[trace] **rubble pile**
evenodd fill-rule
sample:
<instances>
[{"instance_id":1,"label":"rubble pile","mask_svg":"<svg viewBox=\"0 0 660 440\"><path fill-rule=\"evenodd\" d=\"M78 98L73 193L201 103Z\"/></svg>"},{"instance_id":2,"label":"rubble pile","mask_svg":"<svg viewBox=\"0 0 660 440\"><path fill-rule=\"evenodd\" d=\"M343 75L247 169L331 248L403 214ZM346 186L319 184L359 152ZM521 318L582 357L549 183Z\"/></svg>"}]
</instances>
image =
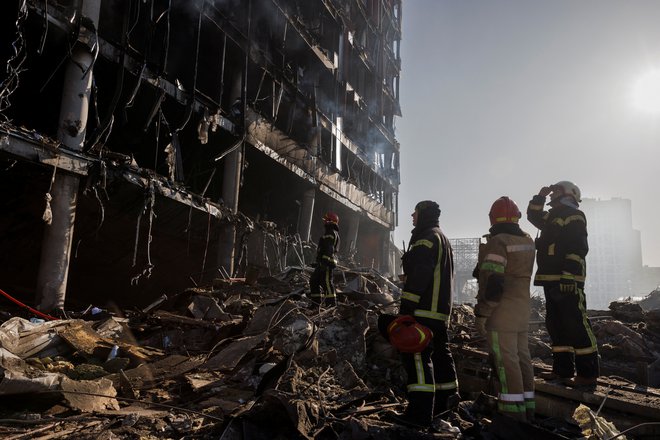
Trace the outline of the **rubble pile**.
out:
<instances>
[{"instance_id":1,"label":"rubble pile","mask_svg":"<svg viewBox=\"0 0 660 440\"><path fill-rule=\"evenodd\" d=\"M645 311L640 304L631 300L611 302L609 311L587 310L597 340L601 359L601 374L607 376L616 376L635 383L655 387L660 387L660 308ZM551 340L544 326L545 307L543 299L533 295L531 305L529 344L531 356L541 370L552 364ZM469 341L468 346L480 347L479 342L457 335L458 339L452 342ZM471 319L462 317L457 322L467 322L467 329L472 323ZM459 306L464 310L471 310L470 305ZM652 292L647 299L657 293Z\"/></svg>"},{"instance_id":2,"label":"rubble pile","mask_svg":"<svg viewBox=\"0 0 660 440\"><path fill-rule=\"evenodd\" d=\"M52 321L11 317L0 326L0 365L3 375L0 385L1 417L0 434L3 438L142 438L220 438L227 439L318 438L426 438L421 433L386 421L388 412L403 409L404 374L390 345L375 331L378 312L391 308L399 287L371 269L338 271L337 280L343 291L341 304L330 308L319 307L302 294L310 274L304 268L288 267L281 274L254 279L218 279L210 288L192 288L171 297L164 295L144 309L114 313L94 307L65 319Z\"/></svg>"},{"instance_id":3,"label":"rubble pile","mask_svg":"<svg viewBox=\"0 0 660 440\"><path fill-rule=\"evenodd\" d=\"M112 312L93 307L62 320L46 321L7 315L0 328L0 412L0 435L4 438L125 438L320 439L497 438L497 432L510 432L510 421L497 417L487 381L471 387L471 380L492 380L473 326L474 313L470 304L455 305L452 316L451 338L464 400L456 411L435 420L433 429L424 432L396 424L389 417L405 407L405 375L395 350L377 331L378 313L395 313L398 285L370 269L341 270L335 275L341 298L337 307L321 308L304 295L310 272L303 267L289 267L275 276L215 280L213 286L191 288L171 297L164 295L143 309ZM630 373L630 360L652 364L660 351L657 323L651 312L641 312L632 305L613 305L610 318L599 317L594 324L606 368L616 369L622 377ZM543 302L535 299L530 344L537 368L546 368L551 356L548 337L539 323L543 315ZM576 421L544 427L538 424L524 428L542 430L544 436L561 438L582 436ZM640 315L644 321L629 322Z\"/></svg>"}]
</instances>

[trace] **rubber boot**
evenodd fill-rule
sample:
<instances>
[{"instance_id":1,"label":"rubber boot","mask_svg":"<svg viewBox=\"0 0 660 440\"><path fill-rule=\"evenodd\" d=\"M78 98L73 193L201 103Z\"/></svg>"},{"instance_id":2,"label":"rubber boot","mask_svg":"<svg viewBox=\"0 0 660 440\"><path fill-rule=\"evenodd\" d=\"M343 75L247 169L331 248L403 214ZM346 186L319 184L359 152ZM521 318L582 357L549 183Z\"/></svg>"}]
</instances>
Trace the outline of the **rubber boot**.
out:
<instances>
[{"instance_id":1,"label":"rubber boot","mask_svg":"<svg viewBox=\"0 0 660 440\"><path fill-rule=\"evenodd\" d=\"M553 367L552 371L560 378L569 378L573 377L575 373L574 358L574 354L569 352L554 352L553 355Z\"/></svg>"},{"instance_id":2,"label":"rubber boot","mask_svg":"<svg viewBox=\"0 0 660 440\"><path fill-rule=\"evenodd\" d=\"M455 410L460 402L460 397L458 393L454 390L441 390L435 392L434 401L433 416L436 417L444 414L448 411Z\"/></svg>"},{"instance_id":3,"label":"rubber boot","mask_svg":"<svg viewBox=\"0 0 660 440\"><path fill-rule=\"evenodd\" d=\"M576 355L575 358L576 376L580 377L589 378L596 378L600 375L599 366L599 355L597 352L584 355Z\"/></svg>"},{"instance_id":4,"label":"rubber boot","mask_svg":"<svg viewBox=\"0 0 660 440\"><path fill-rule=\"evenodd\" d=\"M526 415L527 421L531 423L535 420L535 398L525 398L525 403Z\"/></svg>"},{"instance_id":5,"label":"rubber boot","mask_svg":"<svg viewBox=\"0 0 660 440\"><path fill-rule=\"evenodd\" d=\"M530 408L526 409L526 416L527 422L531 423L535 421L535 411L532 409L528 409Z\"/></svg>"},{"instance_id":6,"label":"rubber boot","mask_svg":"<svg viewBox=\"0 0 660 440\"><path fill-rule=\"evenodd\" d=\"M408 405L404 413L400 416L395 416L394 419L396 422L404 425L422 428L427 428L431 426L434 400L434 394L427 392L408 392Z\"/></svg>"}]
</instances>

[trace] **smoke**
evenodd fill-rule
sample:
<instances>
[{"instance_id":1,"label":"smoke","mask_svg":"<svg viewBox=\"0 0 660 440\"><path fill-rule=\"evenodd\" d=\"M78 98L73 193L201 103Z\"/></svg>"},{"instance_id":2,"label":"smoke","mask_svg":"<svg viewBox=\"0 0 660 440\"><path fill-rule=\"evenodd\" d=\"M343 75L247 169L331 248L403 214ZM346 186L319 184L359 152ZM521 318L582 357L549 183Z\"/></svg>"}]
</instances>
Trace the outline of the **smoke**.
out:
<instances>
[{"instance_id":1,"label":"smoke","mask_svg":"<svg viewBox=\"0 0 660 440\"><path fill-rule=\"evenodd\" d=\"M225 14L230 15L232 12L242 8L247 8L247 1L235 0L172 0L172 10L183 13L191 17L197 17L206 5L212 6Z\"/></svg>"}]
</instances>

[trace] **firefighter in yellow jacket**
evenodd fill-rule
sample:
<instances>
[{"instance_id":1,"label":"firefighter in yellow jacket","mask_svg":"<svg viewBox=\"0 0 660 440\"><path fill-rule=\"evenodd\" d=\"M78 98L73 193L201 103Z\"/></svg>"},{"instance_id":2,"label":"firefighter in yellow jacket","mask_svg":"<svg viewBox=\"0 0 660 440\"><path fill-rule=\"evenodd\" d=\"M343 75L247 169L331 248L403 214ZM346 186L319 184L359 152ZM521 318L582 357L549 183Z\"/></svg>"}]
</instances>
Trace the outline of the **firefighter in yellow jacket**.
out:
<instances>
[{"instance_id":1,"label":"firefighter in yellow jacket","mask_svg":"<svg viewBox=\"0 0 660 440\"><path fill-rule=\"evenodd\" d=\"M528 206L527 219L540 230L540 236L536 239L537 259L538 269L534 281L535 285L543 286L546 299L546 326L552 341L553 361L553 371L547 378L565 378L570 385L595 385L599 374L599 363L596 339L586 314L586 302L584 288L586 273L586 264L585 260L588 250L586 217L582 211L578 209L581 196L579 188L570 181L561 181L553 185L541 188L538 195L534 196ZM550 195L550 210L546 212L543 208L548 195Z\"/></svg>"},{"instance_id":2,"label":"firefighter in yellow jacket","mask_svg":"<svg viewBox=\"0 0 660 440\"><path fill-rule=\"evenodd\" d=\"M535 249L533 240L529 235L521 230L518 224L521 214L515 202L507 197L501 197L493 203L489 213L491 226L487 240L480 248L476 274L478 278L479 289L475 311L477 329L487 338L488 344L496 370L499 388L498 399L498 411L519 420L526 420L533 417L535 405L534 396L534 374L528 344L528 330L530 310L530 285L534 262Z\"/></svg>"}]
</instances>

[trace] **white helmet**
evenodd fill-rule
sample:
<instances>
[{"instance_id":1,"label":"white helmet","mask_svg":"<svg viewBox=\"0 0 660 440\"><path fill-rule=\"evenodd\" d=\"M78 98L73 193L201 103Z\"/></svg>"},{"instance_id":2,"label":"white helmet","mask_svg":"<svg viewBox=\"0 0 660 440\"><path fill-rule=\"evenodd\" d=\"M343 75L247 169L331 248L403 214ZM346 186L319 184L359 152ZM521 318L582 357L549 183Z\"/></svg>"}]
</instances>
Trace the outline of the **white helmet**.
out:
<instances>
[{"instance_id":1,"label":"white helmet","mask_svg":"<svg viewBox=\"0 0 660 440\"><path fill-rule=\"evenodd\" d=\"M550 198L553 200L559 197L566 195L573 197L576 202L581 202L581 192L579 188L573 183L569 181L560 181L555 184L551 186L553 193Z\"/></svg>"}]
</instances>

